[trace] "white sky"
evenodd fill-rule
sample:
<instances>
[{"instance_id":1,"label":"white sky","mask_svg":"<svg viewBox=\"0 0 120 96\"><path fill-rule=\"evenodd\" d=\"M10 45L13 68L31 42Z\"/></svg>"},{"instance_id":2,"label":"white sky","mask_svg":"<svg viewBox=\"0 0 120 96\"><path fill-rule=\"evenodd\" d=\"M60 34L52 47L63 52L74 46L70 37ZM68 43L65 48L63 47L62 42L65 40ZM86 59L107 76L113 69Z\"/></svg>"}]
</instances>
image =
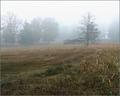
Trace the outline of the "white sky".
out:
<instances>
[{"instance_id":1,"label":"white sky","mask_svg":"<svg viewBox=\"0 0 120 96\"><path fill-rule=\"evenodd\" d=\"M83 16L88 12L90 12L96 16L96 20L100 25L104 24L108 25L114 19L119 18L119 1L1 1L1 15L5 15L8 12L12 12L18 16L18 18L20 18L30 20L34 17L38 17L38 16L42 18L49 17L54 17L59 23L67 25L76 24L78 23L82 16Z\"/></svg>"}]
</instances>

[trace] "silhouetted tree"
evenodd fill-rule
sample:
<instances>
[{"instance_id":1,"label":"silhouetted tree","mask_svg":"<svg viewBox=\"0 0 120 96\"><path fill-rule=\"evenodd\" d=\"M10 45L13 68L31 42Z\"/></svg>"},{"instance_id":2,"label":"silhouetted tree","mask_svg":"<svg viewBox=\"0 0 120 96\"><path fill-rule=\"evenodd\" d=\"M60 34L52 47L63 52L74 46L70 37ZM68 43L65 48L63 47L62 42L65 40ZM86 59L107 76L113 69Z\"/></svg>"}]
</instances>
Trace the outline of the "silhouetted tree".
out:
<instances>
[{"instance_id":1,"label":"silhouetted tree","mask_svg":"<svg viewBox=\"0 0 120 96\"><path fill-rule=\"evenodd\" d=\"M42 33L41 35L42 29L42 22L41 18L34 18L31 22L31 28L30 28L34 34L33 33L34 42L39 43L39 42L42 38Z\"/></svg>"},{"instance_id":2,"label":"silhouetted tree","mask_svg":"<svg viewBox=\"0 0 120 96\"><path fill-rule=\"evenodd\" d=\"M19 22L16 16L12 13L8 13L8 14L9 15L5 16L4 21L4 23L2 27L2 33L3 43L6 45L14 45L16 42L17 37L16 37L18 30Z\"/></svg>"},{"instance_id":3,"label":"silhouetted tree","mask_svg":"<svg viewBox=\"0 0 120 96\"><path fill-rule=\"evenodd\" d=\"M80 36L81 34L83 38L84 36L86 43L87 47L91 41L92 44L93 43L94 43L99 34L99 32L96 26L97 26L95 22L93 21L95 20L94 16L89 13L83 18L83 20L78 28L79 33L80 31Z\"/></svg>"},{"instance_id":4,"label":"silhouetted tree","mask_svg":"<svg viewBox=\"0 0 120 96\"><path fill-rule=\"evenodd\" d=\"M33 44L34 40L33 36L34 34L31 29L31 25L27 22L25 22L23 26L23 29L21 31L19 37L20 35L20 41L19 39L20 44L27 45Z\"/></svg>"},{"instance_id":5,"label":"silhouetted tree","mask_svg":"<svg viewBox=\"0 0 120 96\"><path fill-rule=\"evenodd\" d=\"M23 28L21 31L20 36L20 43L24 45L36 44L39 43L40 39L42 38L41 35L41 29L42 31L41 26L41 22L42 22L40 18L34 18L30 23L26 22L24 23Z\"/></svg>"}]
</instances>

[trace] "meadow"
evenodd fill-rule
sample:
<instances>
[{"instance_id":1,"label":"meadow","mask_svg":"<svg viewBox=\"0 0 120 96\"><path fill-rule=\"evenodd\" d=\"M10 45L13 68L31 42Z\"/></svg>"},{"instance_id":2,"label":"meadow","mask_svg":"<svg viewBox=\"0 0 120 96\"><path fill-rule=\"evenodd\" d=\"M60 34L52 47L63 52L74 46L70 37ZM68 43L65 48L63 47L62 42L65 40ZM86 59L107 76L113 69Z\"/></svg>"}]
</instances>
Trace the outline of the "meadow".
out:
<instances>
[{"instance_id":1,"label":"meadow","mask_svg":"<svg viewBox=\"0 0 120 96\"><path fill-rule=\"evenodd\" d=\"M87 47L83 46L75 45L51 45L47 46L35 46L27 47L5 48L1 48L1 53L0 51L1 57L1 79L0 83L1 87L1 95L119 95L119 91L120 85L119 81L120 79L120 56L119 58L120 52L120 47L117 45L91 45Z\"/></svg>"}]
</instances>

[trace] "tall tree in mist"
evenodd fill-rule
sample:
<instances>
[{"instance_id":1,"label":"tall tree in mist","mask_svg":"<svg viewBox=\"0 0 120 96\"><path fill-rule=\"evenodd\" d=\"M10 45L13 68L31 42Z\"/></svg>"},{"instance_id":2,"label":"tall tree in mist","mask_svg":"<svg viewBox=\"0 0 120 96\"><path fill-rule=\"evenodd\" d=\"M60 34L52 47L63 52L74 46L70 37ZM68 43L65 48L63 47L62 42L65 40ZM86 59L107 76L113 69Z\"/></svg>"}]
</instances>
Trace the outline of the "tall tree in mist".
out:
<instances>
[{"instance_id":1,"label":"tall tree in mist","mask_svg":"<svg viewBox=\"0 0 120 96\"><path fill-rule=\"evenodd\" d=\"M23 29L21 31L19 37L20 35L20 41L19 39L20 44L27 45L33 44L35 42L34 38L35 39L34 35L36 34L31 30L31 24L27 22L25 22L23 26Z\"/></svg>"},{"instance_id":2,"label":"tall tree in mist","mask_svg":"<svg viewBox=\"0 0 120 96\"><path fill-rule=\"evenodd\" d=\"M58 23L54 20L56 19L51 18L47 18L43 20L42 23L42 37L43 41L48 43L55 40L58 34Z\"/></svg>"},{"instance_id":3,"label":"tall tree in mist","mask_svg":"<svg viewBox=\"0 0 120 96\"><path fill-rule=\"evenodd\" d=\"M14 45L16 43L17 39L16 35L17 35L18 30L19 22L17 18L14 14L10 13L8 13L7 17L6 15L3 22L5 23L2 25L2 33L3 43L6 45Z\"/></svg>"},{"instance_id":4,"label":"tall tree in mist","mask_svg":"<svg viewBox=\"0 0 120 96\"><path fill-rule=\"evenodd\" d=\"M26 22L24 23L23 28L21 31L20 36L20 43L24 45L36 44L39 43L39 42L41 38L41 19L39 18L34 18L30 23Z\"/></svg>"},{"instance_id":5,"label":"tall tree in mist","mask_svg":"<svg viewBox=\"0 0 120 96\"><path fill-rule=\"evenodd\" d=\"M41 18L37 17L38 18L34 18L31 22L31 29L34 34L33 33L34 42L38 43L42 38L42 33L41 35L42 29L42 22Z\"/></svg>"},{"instance_id":6,"label":"tall tree in mist","mask_svg":"<svg viewBox=\"0 0 120 96\"><path fill-rule=\"evenodd\" d=\"M81 23L81 24L78 28L81 34L79 35L82 35L85 39L87 47L89 44L90 43L94 43L95 42L97 37L99 36L99 32L97 26L96 28L97 25L94 20L95 20L94 16L89 13L85 16L84 17Z\"/></svg>"}]
</instances>

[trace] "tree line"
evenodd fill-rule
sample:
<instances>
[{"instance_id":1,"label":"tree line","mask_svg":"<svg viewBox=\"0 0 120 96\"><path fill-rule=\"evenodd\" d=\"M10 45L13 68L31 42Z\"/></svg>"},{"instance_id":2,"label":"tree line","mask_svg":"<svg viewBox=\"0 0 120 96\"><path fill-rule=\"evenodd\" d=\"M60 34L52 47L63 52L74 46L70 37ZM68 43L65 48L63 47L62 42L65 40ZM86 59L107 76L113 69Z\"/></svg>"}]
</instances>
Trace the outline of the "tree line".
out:
<instances>
[{"instance_id":1,"label":"tree line","mask_svg":"<svg viewBox=\"0 0 120 96\"><path fill-rule=\"evenodd\" d=\"M10 15L6 18L1 27L2 34L1 34L2 43L6 45L13 45L17 43L23 45L28 45L37 43L41 41L47 43L51 42L51 41L55 40L56 37L58 33L58 25L57 21L53 18L46 18L43 20L42 20L39 18L35 18L30 22L25 21L22 25L20 24L18 19L17 19L15 15L11 14L13 15Z\"/></svg>"},{"instance_id":2,"label":"tree line","mask_svg":"<svg viewBox=\"0 0 120 96\"><path fill-rule=\"evenodd\" d=\"M26 21L22 24L21 23L17 17L13 14L9 14L3 19L2 20L1 25L1 29L0 40L1 44L6 45L4 46L13 45L29 45L43 43L47 43L47 44L56 40L56 39L59 34L59 23L53 18L48 18L42 19L38 17L32 19L30 22ZM75 29L74 34L77 34L77 39L84 39L87 46L91 43L95 43L98 38L100 34L100 30L98 28L96 23L95 22L95 16L90 13L88 13L88 14L84 16L82 20ZM108 35L111 41L116 41L115 35L116 37L117 35L119 39L119 37L118 32L119 34L118 26L115 26L115 27L111 25Z\"/></svg>"}]
</instances>

